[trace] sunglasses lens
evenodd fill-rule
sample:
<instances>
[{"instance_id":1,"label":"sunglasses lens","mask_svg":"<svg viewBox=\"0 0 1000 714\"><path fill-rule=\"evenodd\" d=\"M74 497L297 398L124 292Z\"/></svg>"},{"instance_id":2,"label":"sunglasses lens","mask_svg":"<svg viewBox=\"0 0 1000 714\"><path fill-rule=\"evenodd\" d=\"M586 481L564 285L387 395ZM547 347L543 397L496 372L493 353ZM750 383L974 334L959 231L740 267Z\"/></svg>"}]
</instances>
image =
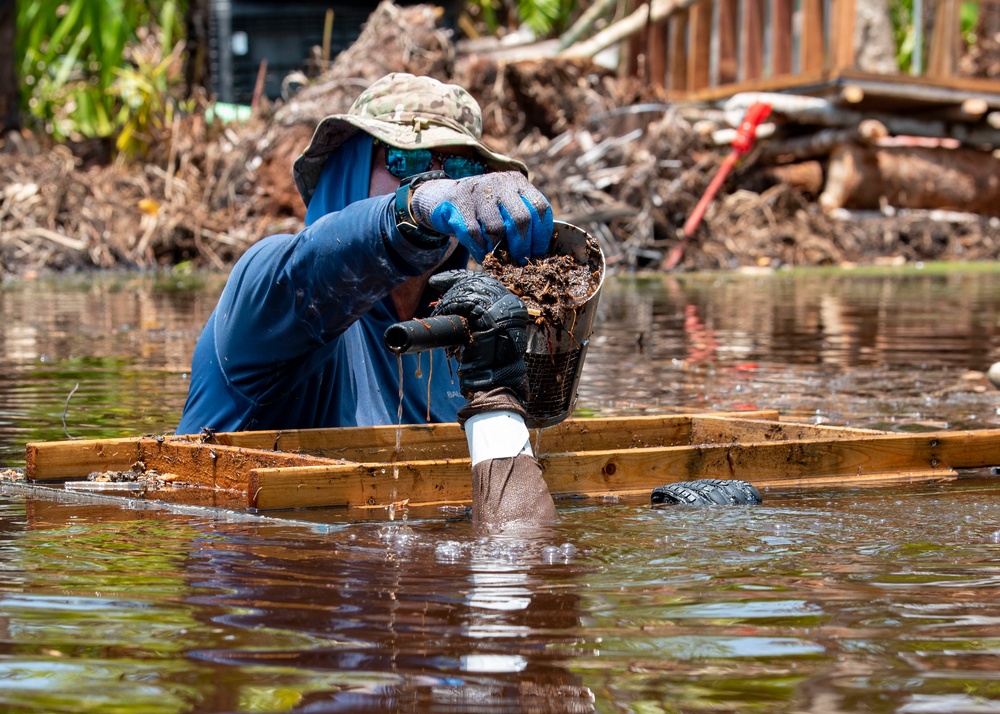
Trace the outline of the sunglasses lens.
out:
<instances>
[{"instance_id":1,"label":"sunglasses lens","mask_svg":"<svg viewBox=\"0 0 1000 714\"><path fill-rule=\"evenodd\" d=\"M450 179L457 179L472 176L482 175L486 172L486 168L483 163L475 159L459 156L449 156L442 161L442 168Z\"/></svg>"},{"instance_id":2,"label":"sunglasses lens","mask_svg":"<svg viewBox=\"0 0 1000 714\"><path fill-rule=\"evenodd\" d=\"M427 171L432 164L433 158L431 151L426 149L414 149L410 150L393 147L386 147L386 168L393 176L402 179Z\"/></svg>"}]
</instances>

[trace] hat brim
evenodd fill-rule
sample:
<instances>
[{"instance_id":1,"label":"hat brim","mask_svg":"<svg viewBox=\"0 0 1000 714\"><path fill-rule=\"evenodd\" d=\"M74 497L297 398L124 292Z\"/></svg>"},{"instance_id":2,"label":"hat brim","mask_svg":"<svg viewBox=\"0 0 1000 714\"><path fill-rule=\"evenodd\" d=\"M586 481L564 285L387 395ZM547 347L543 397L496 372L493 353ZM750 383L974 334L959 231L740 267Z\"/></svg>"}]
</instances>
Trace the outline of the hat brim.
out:
<instances>
[{"instance_id":1,"label":"hat brim","mask_svg":"<svg viewBox=\"0 0 1000 714\"><path fill-rule=\"evenodd\" d=\"M474 137L447 126L435 124L423 124L418 132L413 123L398 123L351 115L333 115L326 118L317 126L310 144L303 154L297 158L293 166L293 175L296 186L306 205L310 202L324 164L331 153L357 132L362 131L392 146L407 149L417 148L470 147L491 169L499 171L518 171L527 176L528 172L526 165L515 159L493 151Z\"/></svg>"}]
</instances>

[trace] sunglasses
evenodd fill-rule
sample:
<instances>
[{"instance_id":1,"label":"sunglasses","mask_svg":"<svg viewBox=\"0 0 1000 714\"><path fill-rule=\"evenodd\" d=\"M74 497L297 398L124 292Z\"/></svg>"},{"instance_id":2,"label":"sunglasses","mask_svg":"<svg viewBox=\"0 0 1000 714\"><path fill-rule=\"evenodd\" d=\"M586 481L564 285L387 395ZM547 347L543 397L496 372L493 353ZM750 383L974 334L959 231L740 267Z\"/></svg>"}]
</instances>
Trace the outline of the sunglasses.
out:
<instances>
[{"instance_id":1,"label":"sunglasses","mask_svg":"<svg viewBox=\"0 0 1000 714\"><path fill-rule=\"evenodd\" d=\"M386 168L395 178L404 179L428 171L436 159L449 179L457 179L485 174L488 170L484 163L474 158L437 153L427 149L402 149L379 142L385 148L386 156Z\"/></svg>"}]
</instances>

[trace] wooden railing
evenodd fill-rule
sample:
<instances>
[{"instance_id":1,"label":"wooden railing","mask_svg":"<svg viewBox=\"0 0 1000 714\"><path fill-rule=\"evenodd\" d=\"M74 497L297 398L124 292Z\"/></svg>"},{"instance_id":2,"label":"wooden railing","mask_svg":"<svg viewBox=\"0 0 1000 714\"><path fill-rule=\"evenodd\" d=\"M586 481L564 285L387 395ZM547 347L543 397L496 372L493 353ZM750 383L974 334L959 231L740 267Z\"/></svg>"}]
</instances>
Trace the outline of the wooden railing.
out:
<instances>
[{"instance_id":1,"label":"wooden railing","mask_svg":"<svg viewBox=\"0 0 1000 714\"><path fill-rule=\"evenodd\" d=\"M677 98L708 99L750 89L776 89L820 83L860 72L856 60L859 48L855 45L856 2L865 0L697 0L690 2L679 1L666 19L650 23L630 40L625 57L627 73L642 76ZM914 0L914 17L929 17L930 32L925 37L923 21L913 27L915 46L911 74L927 82L957 84L973 90L1000 92L1000 81L957 77L956 70L964 46L960 26L960 11L964 0ZM983 0L981 8L998 0Z\"/></svg>"}]
</instances>

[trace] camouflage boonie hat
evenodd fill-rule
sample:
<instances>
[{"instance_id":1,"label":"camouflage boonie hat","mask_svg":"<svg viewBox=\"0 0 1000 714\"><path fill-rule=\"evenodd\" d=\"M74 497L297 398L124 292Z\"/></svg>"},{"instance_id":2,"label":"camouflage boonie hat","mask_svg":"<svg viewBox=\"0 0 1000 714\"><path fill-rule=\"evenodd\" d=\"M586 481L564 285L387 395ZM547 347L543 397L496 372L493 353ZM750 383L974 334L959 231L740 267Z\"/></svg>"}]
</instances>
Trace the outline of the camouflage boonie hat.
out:
<instances>
[{"instance_id":1,"label":"camouflage boonie hat","mask_svg":"<svg viewBox=\"0 0 1000 714\"><path fill-rule=\"evenodd\" d=\"M328 116L319 124L307 149L294 163L293 174L296 186L306 205L310 202L323 166L329 155L355 133L363 131L387 144L400 148L470 147L493 170L518 170L527 176L527 167L519 161L492 151L480 141L482 134L482 113L475 99L463 87L443 83L435 79L403 73L394 73L379 79L360 95L346 114Z\"/></svg>"}]
</instances>

